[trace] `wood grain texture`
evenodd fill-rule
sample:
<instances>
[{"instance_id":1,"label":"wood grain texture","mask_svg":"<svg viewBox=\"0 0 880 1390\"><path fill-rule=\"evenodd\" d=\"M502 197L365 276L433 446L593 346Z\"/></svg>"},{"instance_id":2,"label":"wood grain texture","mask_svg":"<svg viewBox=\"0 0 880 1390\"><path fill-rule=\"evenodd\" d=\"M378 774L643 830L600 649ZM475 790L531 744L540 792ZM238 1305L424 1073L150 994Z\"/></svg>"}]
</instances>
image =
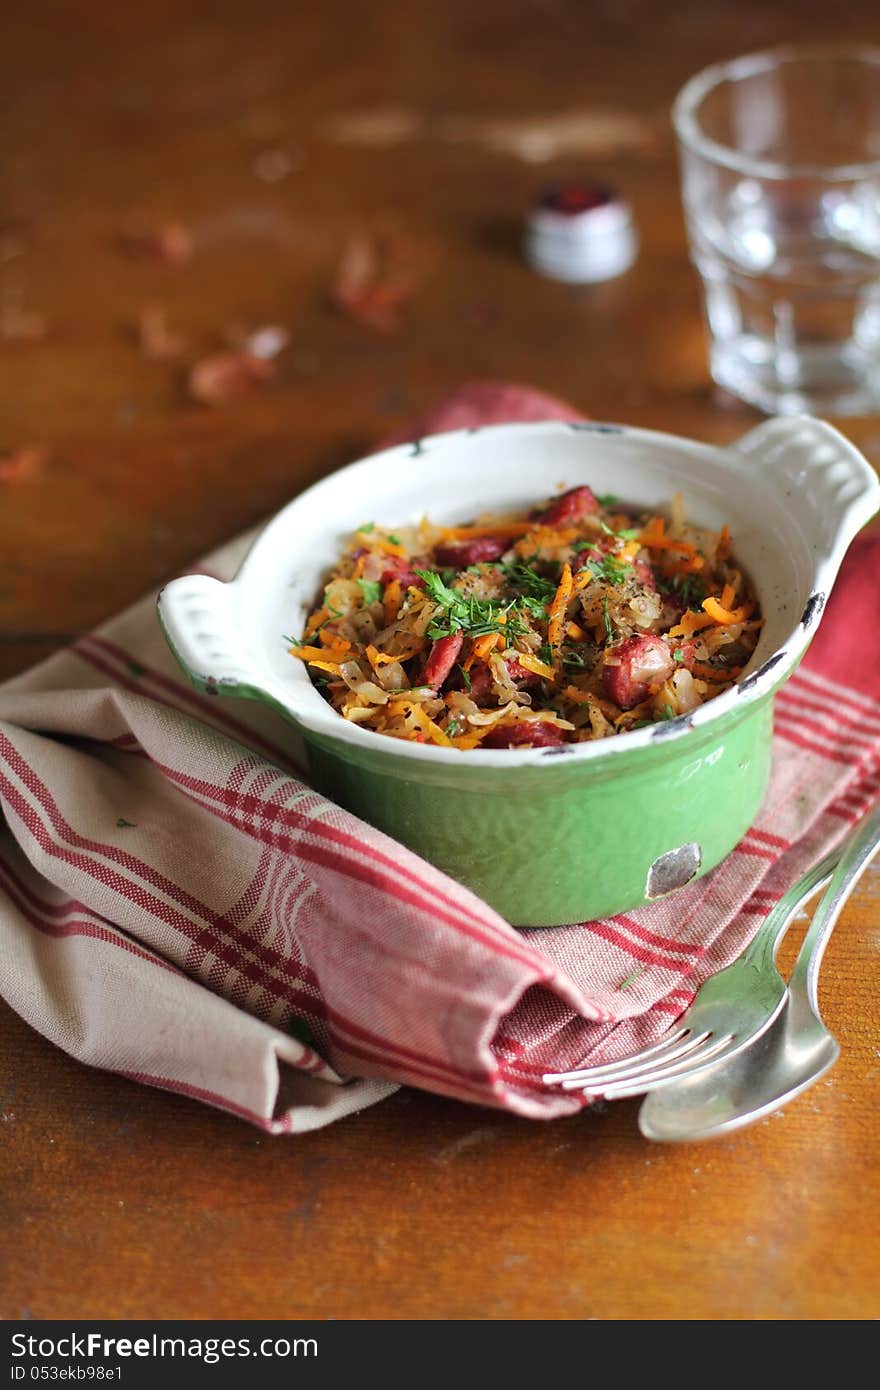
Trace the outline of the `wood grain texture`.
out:
<instances>
[{"instance_id":1,"label":"wood grain texture","mask_svg":"<svg viewBox=\"0 0 880 1390\"><path fill-rule=\"evenodd\" d=\"M38 7L10 0L0 19L0 300L46 316L45 341L0 345L0 451L35 441L51 451L38 476L0 488L0 675L22 669L162 581L469 377L521 380L564 396L595 416L728 441L757 418L709 385L696 279L687 262L668 109L679 83L707 61L791 38L870 37L877 16L867 0L833 11L817 4L638 0L448 0L440 7L381 0L156 1L144 8L81 0ZM836 931L823 976L823 1010L844 1051L832 1075L778 1115L730 1139L678 1148L651 1146L637 1135L635 1102L542 1126L409 1091L316 1135L273 1140L218 1112L79 1067L4 1010L0 1016L0 1216L3 1226L0 1317L867 1319L880 1315L876 1230L878 1119L877 931L880 877L871 873ZM566 288L532 274L518 252L524 209L549 178L580 171L611 178L633 202L642 240L641 259L625 278L590 289ZM421 279L398 332L383 335L351 323L328 305L334 270L348 236L391 229L412 243ZM185 371L235 324L282 323L292 335L273 384L215 411L187 400ZM181 267L131 257L119 244L126 229L173 219L194 229L195 254ZM134 330L145 305L161 304L188 347L178 363L144 360ZM565 128L577 147L539 164L522 157L522 124L587 111ZM880 423L843 421L847 433L880 462Z\"/></svg>"}]
</instances>

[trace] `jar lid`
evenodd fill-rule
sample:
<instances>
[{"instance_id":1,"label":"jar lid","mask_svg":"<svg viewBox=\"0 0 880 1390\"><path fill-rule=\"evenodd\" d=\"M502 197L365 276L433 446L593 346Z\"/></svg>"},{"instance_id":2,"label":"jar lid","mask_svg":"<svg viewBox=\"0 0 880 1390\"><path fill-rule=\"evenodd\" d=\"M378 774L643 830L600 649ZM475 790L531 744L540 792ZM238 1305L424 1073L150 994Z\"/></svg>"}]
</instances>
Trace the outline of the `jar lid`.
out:
<instances>
[{"instance_id":1,"label":"jar lid","mask_svg":"<svg viewBox=\"0 0 880 1390\"><path fill-rule=\"evenodd\" d=\"M630 207L607 185L589 180L581 180L558 185L545 191L533 206L528 219L525 248L527 257L532 267L551 278L574 283L594 283L618 276L632 265L638 253L638 238Z\"/></svg>"}]
</instances>

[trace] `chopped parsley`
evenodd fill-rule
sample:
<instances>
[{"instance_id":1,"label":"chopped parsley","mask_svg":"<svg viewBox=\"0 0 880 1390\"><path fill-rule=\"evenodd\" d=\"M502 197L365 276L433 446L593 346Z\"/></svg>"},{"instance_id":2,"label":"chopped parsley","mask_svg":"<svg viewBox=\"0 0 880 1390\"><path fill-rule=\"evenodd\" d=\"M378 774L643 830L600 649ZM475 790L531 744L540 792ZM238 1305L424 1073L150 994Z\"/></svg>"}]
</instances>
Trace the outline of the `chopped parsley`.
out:
<instances>
[{"instance_id":1,"label":"chopped parsley","mask_svg":"<svg viewBox=\"0 0 880 1390\"><path fill-rule=\"evenodd\" d=\"M387 540L392 544L397 545L401 544L400 540L398 536L392 533L388 533Z\"/></svg>"},{"instance_id":2,"label":"chopped parsley","mask_svg":"<svg viewBox=\"0 0 880 1390\"><path fill-rule=\"evenodd\" d=\"M371 521L361 525L358 529L359 533L364 534L370 534L375 528L375 522Z\"/></svg>"},{"instance_id":3,"label":"chopped parsley","mask_svg":"<svg viewBox=\"0 0 880 1390\"><path fill-rule=\"evenodd\" d=\"M541 600L527 595L520 598L520 607L531 616L539 620L546 620L547 616L547 605Z\"/></svg>"},{"instance_id":4,"label":"chopped parsley","mask_svg":"<svg viewBox=\"0 0 880 1390\"><path fill-rule=\"evenodd\" d=\"M586 669L592 664L589 658L584 652L572 647L565 647L562 653L562 664L564 669L579 671Z\"/></svg>"},{"instance_id":5,"label":"chopped parsley","mask_svg":"<svg viewBox=\"0 0 880 1390\"><path fill-rule=\"evenodd\" d=\"M623 584L630 575L632 567L612 555L605 555L600 558L588 560L586 565L595 579L610 585L617 586Z\"/></svg>"},{"instance_id":6,"label":"chopped parsley","mask_svg":"<svg viewBox=\"0 0 880 1390\"><path fill-rule=\"evenodd\" d=\"M671 705L667 703L668 704L664 704L661 717L665 720L670 720L676 717L675 711Z\"/></svg>"},{"instance_id":7,"label":"chopped parsley","mask_svg":"<svg viewBox=\"0 0 880 1390\"><path fill-rule=\"evenodd\" d=\"M475 637L499 632L512 639L529 631L513 600L505 603L468 596L447 586L440 575L433 571L415 570L416 574L424 580L426 589L432 599L444 610L442 616L436 615L427 630L427 635L434 640L460 632Z\"/></svg>"},{"instance_id":8,"label":"chopped parsley","mask_svg":"<svg viewBox=\"0 0 880 1390\"><path fill-rule=\"evenodd\" d=\"M673 653L673 657L676 663L683 663L685 660L685 651L681 648L676 648Z\"/></svg>"},{"instance_id":9,"label":"chopped parsley","mask_svg":"<svg viewBox=\"0 0 880 1390\"><path fill-rule=\"evenodd\" d=\"M612 642L614 637L614 630L609 616L608 599L606 594L603 603L603 619L606 638L606 642Z\"/></svg>"},{"instance_id":10,"label":"chopped parsley","mask_svg":"<svg viewBox=\"0 0 880 1390\"><path fill-rule=\"evenodd\" d=\"M459 665L458 669L461 675L465 688L470 692L472 688L472 684L469 672L464 666Z\"/></svg>"},{"instance_id":11,"label":"chopped parsley","mask_svg":"<svg viewBox=\"0 0 880 1390\"><path fill-rule=\"evenodd\" d=\"M619 496L609 493L598 495L596 499L602 508L607 508L617 504L620 500Z\"/></svg>"},{"instance_id":12,"label":"chopped parsley","mask_svg":"<svg viewBox=\"0 0 880 1390\"><path fill-rule=\"evenodd\" d=\"M382 584L378 581L371 581L358 578L357 582L362 592L364 605L367 606L382 599Z\"/></svg>"},{"instance_id":13,"label":"chopped parsley","mask_svg":"<svg viewBox=\"0 0 880 1390\"><path fill-rule=\"evenodd\" d=\"M451 738L457 735L461 729L457 717L453 717L448 723L445 730L446 735Z\"/></svg>"},{"instance_id":14,"label":"chopped parsley","mask_svg":"<svg viewBox=\"0 0 880 1390\"><path fill-rule=\"evenodd\" d=\"M527 563L520 561L515 561L499 566L509 584L529 599L538 600L543 604L551 601L555 594L557 586L538 572Z\"/></svg>"},{"instance_id":15,"label":"chopped parsley","mask_svg":"<svg viewBox=\"0 0 880 1390\"><path fill-rule=\"evenodd\" d=\"M690 575L676 576L674 583L674 589L689 608L700 605L706 596L707 591L704 582L696 576Z\"/></svg>"}]
</instances>

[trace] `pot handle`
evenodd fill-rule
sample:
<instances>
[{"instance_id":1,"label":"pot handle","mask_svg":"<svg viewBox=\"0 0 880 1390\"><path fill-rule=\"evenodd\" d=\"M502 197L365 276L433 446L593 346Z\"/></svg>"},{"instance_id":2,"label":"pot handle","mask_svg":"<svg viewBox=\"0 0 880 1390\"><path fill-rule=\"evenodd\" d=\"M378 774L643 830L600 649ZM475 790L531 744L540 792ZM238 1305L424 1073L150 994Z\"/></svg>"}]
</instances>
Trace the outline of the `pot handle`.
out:
<instances>
[{"instance_id":1,"label":"pot handle","mask_svg":"<svg viewBox=\"0 0 880 1390\"><path fill-rule=\"evenodd\" d=\"M231 610L233 599L232 586L206 575L190 574L171 581L159 594L157 605L159 621L173 653L195 686L209 693L234 693L239 696L251 693L253 672L248 666L238 638Z\"/></svg>"},{"instance_id":2,"label":"pot handle","mask_svg":"<svg viewBox=\"0 0 880 1390\"><path fill-rule=\"evenodd\" d=\"M810 532L818 529L827 547L845 536L847 544L880 508L880 482L875 471L856 447L831 425L808 415L772 418L750 431L731 447L772 485L778 480L795 513L806 510L811 521Z\"/></svg>"}]
</instances>

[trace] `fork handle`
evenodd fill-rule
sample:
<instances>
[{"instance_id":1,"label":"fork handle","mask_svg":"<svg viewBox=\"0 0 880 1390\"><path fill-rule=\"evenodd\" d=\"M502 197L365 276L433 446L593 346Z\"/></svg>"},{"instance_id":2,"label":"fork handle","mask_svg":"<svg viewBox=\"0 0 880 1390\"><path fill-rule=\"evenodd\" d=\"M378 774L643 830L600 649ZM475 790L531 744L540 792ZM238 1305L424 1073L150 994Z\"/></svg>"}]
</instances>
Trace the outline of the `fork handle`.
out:
<instances>
[{"instance_id":1,"label":"fork handle","mask_svg":"<svg viewBox=\"0 0 880 1390\"><path fill-rule=\"evenodd\" d=\"M805 873L769 912L742 957L743 961L759 970L767 969L775 956L780 943L792 920L804 903L829 882L841 857L839 847Z\"/></svg>"},{"instance_id":2,"label":"fork handle","mask_svg":"<svg viewBox=\"0 0 880 1390\"><path fill-rule=\"evenodd\" d=\"M842 852L838 851L839 861L824 895L817 907L795 963L789 983L791 993L804 992L814 1013L818 1014L818 975L825 948L843 907L867 866L880 849L880 803L878 803L852 838L844 843Z\"/></svg>"}]
</instances>

